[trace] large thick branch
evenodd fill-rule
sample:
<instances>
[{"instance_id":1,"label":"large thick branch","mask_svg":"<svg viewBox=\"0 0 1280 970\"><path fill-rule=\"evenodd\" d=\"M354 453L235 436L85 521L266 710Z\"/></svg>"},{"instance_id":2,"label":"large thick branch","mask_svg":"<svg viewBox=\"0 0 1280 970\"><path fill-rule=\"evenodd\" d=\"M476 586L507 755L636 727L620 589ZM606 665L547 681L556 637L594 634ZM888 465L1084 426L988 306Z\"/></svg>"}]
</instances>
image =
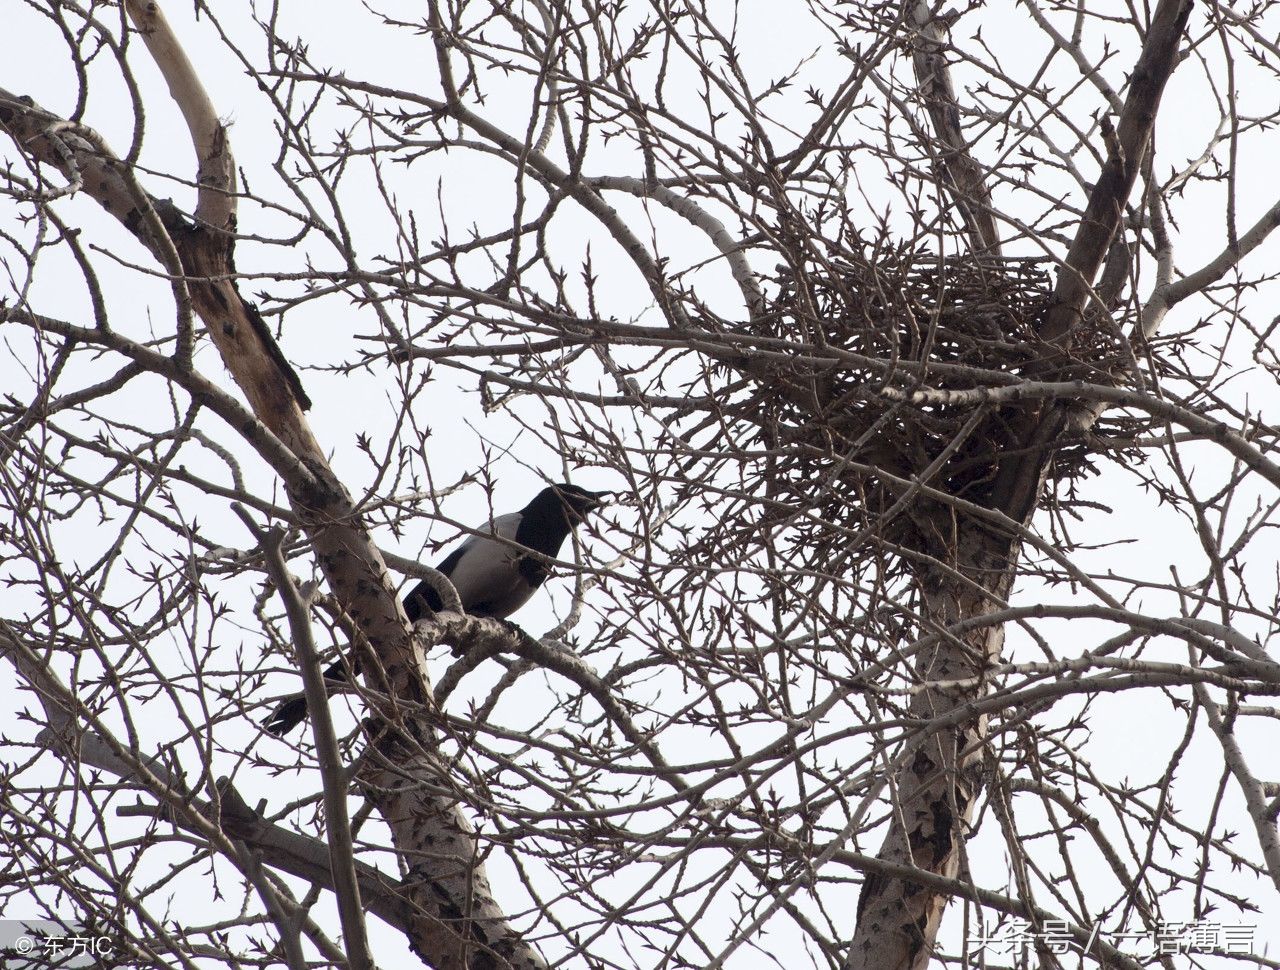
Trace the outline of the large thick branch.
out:
<instances>
[{"instance_id":1,"label":"large thick branch","mask_svg":"<svg viewBox=\"0 0 1280 970\"><path fill-rule=\"evenodd\" d=\"M961 128L959 108L949 66L946 59L946 26L934 13L936 5L928 0L905 0L910 6L906 20L916 31L913 47L913 65L919 92L929 113L939 151L936 165L948 191L953 197L963 217L974 251L983 255L998 257L1002 254L984 169L974 158Z\"/></svg>"},{"instance_id":2,"label":"large thick branch","mask_svg":"<svg viewBox=\"0 0 1280 970\"><path fill-rule=\"evenodd\" d=\"M72 125L29 99L0 88L0 125L34 161L59 170L117 220L167 268L169 253L176 253L195 308L233 376L258 416L299 455L320 450L312 438L298 434L299 421L288 413L310 406L298 377L281 352L255 307L242 299L230 277L232 236L193 223L174 203L144 193L125 165L107 149L105 141L88 127Z\"/></svg>"},{"instance_id":3,"label":"large thick branch","mask_svg":"<svg viewBox=\"0 0 1280 970\"><path fill-rule=\"evenodd\" d=\"M284 482L335 596L377 654L390 696L425 711L431 700L421 656L385 564L355 509L353 499L332 471L302 412L306 402L299 383L255 309L240 296L235 284L230 230L234 225L234 164L224 128L155 2L128 4L190 127L198 157L201 220L193 225L176 207L141 193L131 171L107 150L101 138L36 106L32 101L0 91L0 124L36 162L62 171L157 255L175 250L195 310L258 419L296 455L311 474ZM504 920L489 891L470 825L449 791L448 769L434 753L436 741L430 730L414 724L412 745L398 744L390 731L380 740L385 798L378 799L396 843L416 876L406 884L407 903L414 914L409 942L428 963L438 968L543 966L540 955ZM180 336L177 363L184 364Z\"/></svg>"},{"instance_id":4,"label":"large thick branch","mask_svg":"<svg viewBox=\"0 0 1280 970\"><path fill-rule=\"evenodd\" d=\"M1049 341L1065 345L1082 319L1100 268L1123 218L1124 210L1149 147L1162 94L1178 60L1178 49L1194 0L1160 0L1130 81L1129 90L1116 132L1107 139L1107 158L1058 277L1051 307L1040 326L1040 335ZM1014 453L1021 456L1000 464L993 487L991 505L1024 522L1033 513L1043 487L1055 443L1069 427L1090 423L1102 414L1100 408L1083 415L1069 405L1056 404L1029 415ZM1054 375L1048 371L1036 376L1053 381Z\"/></svg>"},{"instance_id":5,"label":"large thick branch","mask_svg":"<svg viewBox=\"0 0 1280 970\"><path fill-rule=\"evenodd\" d=\"M1177 62L1177 53L1194 0L1162 0L1154 14L1139 58L1130 79L1128 95L1114 134L1104 116L1103 130L1108 150L1105 164L1091 192L1086 211L1069 250L1056 285L1051 308L1040 327L1041 336L1050 341L1064 341L1082 320L1097 274L1124 215L1124 210L1148 150L1163 90Z\"/></svg>"},{"instance_id":6,"label":"large thick branch","mask_svg":"<svg viewBox=\"0 0 1280 970\"><path fill-rule=\"evenodd\" d=\"M234 160L230 149L228 134L198 76L165 18L159 3L125 0L129 17L141 34L149 52L163 75L187 125L197 158L198 199L195 214L197 220L208 227L229 231L234 230L236 211L236 184Z\"/></svg>"}]
</instances>

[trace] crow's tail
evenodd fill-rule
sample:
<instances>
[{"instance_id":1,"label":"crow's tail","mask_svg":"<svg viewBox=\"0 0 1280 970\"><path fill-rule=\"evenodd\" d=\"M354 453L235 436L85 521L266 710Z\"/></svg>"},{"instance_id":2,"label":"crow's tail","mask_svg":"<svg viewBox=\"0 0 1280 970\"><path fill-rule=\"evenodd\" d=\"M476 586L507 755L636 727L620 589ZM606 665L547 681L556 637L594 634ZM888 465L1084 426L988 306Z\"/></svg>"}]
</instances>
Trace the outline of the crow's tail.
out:
<instances>
[{"instance_id":1,"label":"crow's tail","mask_svg":"<svg viewBox=\"0 0 1280 970\"><path fill-rule=\"evenodd\" d=\"M264 729L271 735L279 737L288 733L304 721L308 714L305 694L299 693L284 699L263 722ZM340 660L325 671L326 686L330 692L349 683L348 666Z\"/></svg>"}]
</instances>

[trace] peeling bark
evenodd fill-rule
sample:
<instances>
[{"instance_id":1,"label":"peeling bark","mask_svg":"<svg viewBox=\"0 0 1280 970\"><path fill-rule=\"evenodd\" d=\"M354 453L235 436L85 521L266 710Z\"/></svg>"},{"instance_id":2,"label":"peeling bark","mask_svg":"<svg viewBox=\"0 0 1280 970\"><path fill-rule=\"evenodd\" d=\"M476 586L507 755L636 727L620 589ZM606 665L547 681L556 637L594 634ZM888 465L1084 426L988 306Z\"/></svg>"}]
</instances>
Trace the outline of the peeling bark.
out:
<instances>
[{"instance_id":1,"label":"peeling bark","mask_svg":"<svg viewBox=\"0 0 1280 970\"><path fill-rule=\"evenodd\" d=\"M514 932L494 896L484 868L478 857L475 831L459 808L459 800L449 788L447 767L422 746L402 736L387 735L379 739L373 759L360 776L361 785L395 835L396 851L403 863L402 885L415 906L409 914L409 939L415 951L431 966L475 970L534 970L547 966L535 949Z\"/></svg>"},{"instance_id":2,"label":"peeling bark","mask_svg":"<svg viewBox=\"0 0 1280 970\"><path fill-rule=\"evenodd\" d=\"M254 308L241 297L233 279L234 163L225 129L156 3L131 2L127 4L185 116L198 154L199 202L194 222L171 203L150 197L94 131L68 123L24 98L0 90L0 126L38 162L62 171L123 225L185 284L193 308L255 414L296 456L309 475L284 476L286 489L334 594L374 650L387 677L391 708L384 712L394 723L406 723L396 701L407 701L413 711L426 712L432 703L420 646L416 644L387 567L355 509L351 495L334 474L302 411L308 404L297 377ZM428 964L441 969L545 966L538 952L507 923L491 894L471 828L456 800L439 792L449 790L448 771L435 755L436 737L423 723L409 723L413 744L405 745L387 732L377 743L383 764L369 780L370 794L389 822L397 851L413 861L404 888L411 919L410 944ZM185 364L180 320L177 362Z\"/></svg>"},{"instance_id":3,"label":"peeling bark","mask_svg":"<svg viewBox=\"0 0 1280 970\"><path fill-rule=\"evenodd\" d=\"M982 787L982 763L986 729L985 715L939 731L929 728L930 722L948 717L985 693L984 673L1000 659L1004 638L1003 626L997 623L943 636L916 664L919 681L979 680L953 689L928 689L914 695L908 712L920 725L919 747L894 779L893 823L877 858L914 868L955 879L960 869L962 840L966 837ZM867 877L859 901L856 926L845 966L849 970L914 970L928 966L948 896L922 884L873 874ZM974 525L961 530L949 570L941 570L920 579L929 633L944 631L961 621L971 621L1001 608L1015 576L1011 540Z\"/></svg>"}]
</instances>

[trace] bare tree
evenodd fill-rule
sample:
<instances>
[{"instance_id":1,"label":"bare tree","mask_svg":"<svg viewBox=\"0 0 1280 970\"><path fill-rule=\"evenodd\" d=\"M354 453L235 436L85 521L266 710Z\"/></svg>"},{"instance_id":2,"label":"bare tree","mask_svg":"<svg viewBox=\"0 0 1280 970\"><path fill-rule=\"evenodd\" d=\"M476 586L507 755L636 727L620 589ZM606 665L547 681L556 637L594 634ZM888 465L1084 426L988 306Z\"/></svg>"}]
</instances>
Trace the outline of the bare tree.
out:
<instances>
[{"instance_id":1,"label":"bare tree","mask_svg":"<svg viewBox=\"0 0 1280 970\"><path fill-rule=\"evenodd\" d=\"M163 12L156 1L31 0L23 24L63 43L56 90L0 90L5 149L6 396L3 400L0 651L18 677L0 794L4 904L103 935L121 964L396 966L400 946L435 968L809 965L894 970L940 965L1181 966L1187 954L1270 965L1254 932L1280 913L1280 778L1269 777L1280 667L1268 654L1280 611L1275 319L1273 127L1280 61L1274 5L1028 1L950 9L919 0L742 8L726 3L444 3L314 14L287 6ZM619 493L518 626L447 610L410 625L391 571L426 579L440 547L570 474ZM305 738L273 740L259 724L301 677L312 718ZM358 662L363 682L327 700L323 654Z\"/></svg>"}]
</instances>

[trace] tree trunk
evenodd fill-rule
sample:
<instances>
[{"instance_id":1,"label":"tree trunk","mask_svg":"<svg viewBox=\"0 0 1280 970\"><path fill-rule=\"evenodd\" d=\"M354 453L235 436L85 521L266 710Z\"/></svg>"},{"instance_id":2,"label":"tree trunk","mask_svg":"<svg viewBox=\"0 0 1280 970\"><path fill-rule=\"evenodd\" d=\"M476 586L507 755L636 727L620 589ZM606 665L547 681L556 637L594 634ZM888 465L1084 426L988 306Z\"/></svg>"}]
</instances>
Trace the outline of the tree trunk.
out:
<instances>
[{"instance_id":1,"label":"tree trunk","mask_svg":"<svg viewBox=\"0 0 1280 970\"><path fill-rule=\"evenodd\" d=\"M952 878L959 873L961 841L966 835L981 790L986 718L955 718L957 712L985 692L985 672L1000 659L1005 634L1001 625L981 626L956 635L941 632L961 621L975 619L1003 606L1014 576L1015 543L972 522L960 527L949 566L930 570L920 581L928 634L943 634L916 662L919 683L931 684L914 695L908 710L922 732L908 741L912 749L894 780L893 819L878 858ZM846 970L919 970L929 964L947 897L919 884L873 874L867 876L858 905L857 926L847 957Z\"/></svg>"},{"instance_id":2,"label":"tree trunk","mask_svg":"<svg viewBox=\"0 0 1280 970\"><path fill-rule=\"evenodd\" d=\"M979 796L986 718L950 717L986 693L985 672L1001 658L1004 630L996 624L944 637L916 663L920 682L932 685L913 696L910 713L924 725L922 738L893 781L893 819L879 858L953 878L959 872L960 848ZM1192 5L1191 0L1161 0L1152 17L1117 128L1107 138L1107 156L1054 291L1054 301L1039 326L1039 336L1069 350L1062 357L1046 356L1042 378L1056 379L1075 362L1070 340L1096 296L1093 285L1107 251L1121 226L1125 208L1149 146L1160 100L1175 63ZM943 563L919 577L926 621L936 633L960 621L970 622L1003 605L1013 585L1020 542L1015 536L999 536L957 511L953 558L935 549L921 549ZM856 927L846 962L847 970L924 970L930 962L947 897L920 885L869 874L860 897ZM1015 417L1008 461L993 455L994 485L987 504L1019 525L1029 523L1042 494L1055 448L1065 431L1090 425L1101 411L1051 401Z\"/></svg>"}]
</instances>

